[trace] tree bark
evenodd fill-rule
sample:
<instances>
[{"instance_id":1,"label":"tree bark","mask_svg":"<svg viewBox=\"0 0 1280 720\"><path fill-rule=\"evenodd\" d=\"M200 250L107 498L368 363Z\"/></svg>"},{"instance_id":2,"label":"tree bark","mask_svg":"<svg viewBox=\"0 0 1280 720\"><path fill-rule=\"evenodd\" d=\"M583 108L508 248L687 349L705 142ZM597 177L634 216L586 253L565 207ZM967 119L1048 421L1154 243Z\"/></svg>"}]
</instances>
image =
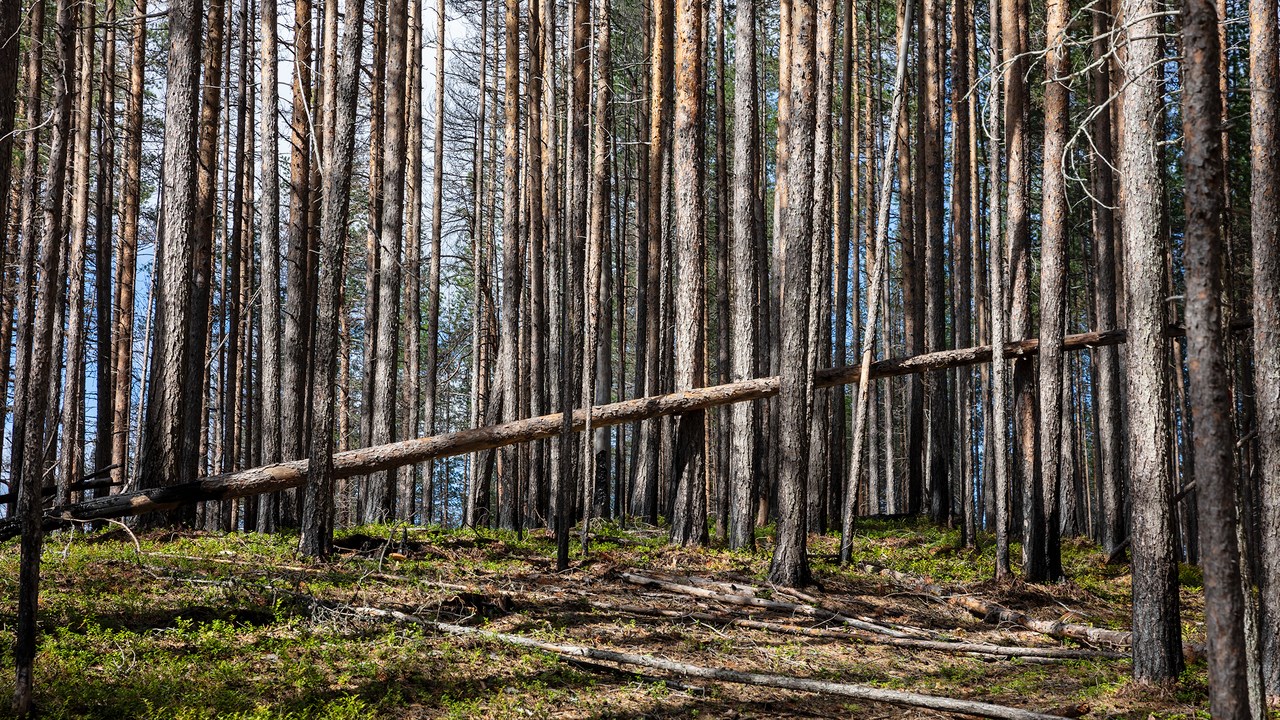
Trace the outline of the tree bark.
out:
<instances>
[{"instance_id":1,"label":"tree bark","mask_svg":"<svg viewBox=\"0 0 1280 720\"><path fill-rule=\"evenodd\" d=\"M192 387L187 381L189 363L203 361L190 355L190 334L197 325L196 316L206 311L195 305L194 281L196 244L193 230L198 212L196 185L197 167L197 117L202 36L202 12L192 0L180 0L169 7L169 50L166 86L163 224L166 232L157 249L155 349L148 386L149 394L140 462L142 478L171 483L193 479L199 471L193 461L201 428L188 424L186 414L189 404L200 404L204 386L203 381ZM189 522L192 518L181 513L169 518L173 522Z\"/></svg>"},{"instance_id":2,"label":"tree bark","mask_svg":"<svg viewBox=\"0 0 1280 720\"><path fill-rule=\"evenodd\" d=\"M500 352L500 370L504 386L502 418L506 421L515 420L519 413L519 398L522 385L518 370L518 349L520 309L520 292L523 285L523 254L519 218L519 175L520 165L519 130L519 67L518 0L505 0L505 61L503 211L503 283ZM516 453L512 450L504 450L501 456L499 488L499 526L505 529L515 529L519 521L518 474Z\"/></svg>"},{"instance_id":3,"label":"tree bark","mask_svg":"<svg viewBox=\"0 0 1280 720\"><path fill-rule=\"evenodd\" d=\"M1041 344L1040 363L1039 461L1041 469L1041 514L1045 521L1044 542L1037 550L1044 553L1035 565L1043 568L1044 579L1055 580L1062 578L1059 499L1063 480L1062 447L1062 404L1065 370L1060 344L1065 331L1067 309L1068 223L1068 201L1063 162L1068 130L1070 60L1066 43L1070 11L1069 0L1051 0L1046 9L1046 70L1049 76L1045 91L1045 138L1043 160L1041 227L1040 331Z\"/></svg>"},{"instance_id":4,"label":"tree bark","mask_svg":"<svg viewBox=\"0 0 1280 720\"><path fill-rule=\"evenodd\" d=\"M278 9L277 0L261 0L261 50L262 84L261 153L262 160L261 181L262 189L259 252L261 267L261 334L259 355L261 384L259 395L261 403L260 432L263 459L267 462L282 461L281 414L280 336L281 328L280 306L279 203L278 71L277 42ZM259 499L257 525L258 532L271 532L276 526L278 498L269 497Z\"/></svg>"},{"instance_id":5,"label":"tree bark","mask_svg":"<svg viewBox=\"0 0 1280 720\"><path fill-rule=\"evenodd\" d=\"M381 216L378 231L378 305L376 351L374 378L372 441L376 443L394 442L397 436L396 409L397 402L401 275L400 262L404 228L404 216L406 136L405 87L408 51L407 42L408 9L406 0L388 0L386 18L387 58L382 145L376 149L381 153ZM395 508L396 473L389 472L367 477L364 510L364 522L381 522L392 519Z\"/></svg>"},{"instance_id":6,"label":"tree bark","mask_svg":"<svg viewBox=\"0 0 1280 720\"><path fill-rule=\"evenodd\" d=\"M333 119L333 135L327 138L323 179L320 258L318 263L317 294L318 305L314 362L316 380L312 386L312 405L316 421L311 443L302 514L301 553L311 556L325 556L331 552L334 527L333 458L336 404L334 386L337 364L339 315L343 312L342 293L343 267L347 237L350 179L353 162L356 110L362 46L364 0L347 0L343 44L333 96L334 107L329 111Z\"/></svg>"},{"instance_id":7,"label":"tree bark","mask_svg":"<svg viewBox=\"0 0 1280 720\"><path fill-rule=\"evenodd\" d=\"M807 419L811 396L809 367L805 358L809 347L809 293L814 192L813 177L815 108L813 100L815 88L815 0L793 0L791 5L790 68L790 123L787 129L788 154L780 219L781 236L786 238L783 262L783 297L780 312L781 349L780 362L781 391L778 406L781 464L778 485L778 539L769 575L771 581L778 585L800 587L810 582L806 545L806 472L809 444Z\"/></svg>"},{"instance_id":8,"label":"tree bark","mask_svg":"<svg viewBox=\"0 0 1280 720\"><path fill-rule=\"evenodd\" d=\"M1167 439L1167 346L1160 330L1164 323L1163 251L1160 228L1162 185L1156 150L1161 110L1162 77L1160 70L1158 7L1149 0L1121 0L1120 15L1126 29L1127 50L1121 63L1123 76L1119 161L1125 259L1125 293L1128 323L1126 394L1128 402L1128 447L1131 477L1144 479L1132 486L1134 677L1138 682L1163 682L1177 677L1182 670L1181 631L1171 505L1172 488Z\"/></svg>"}]
</instances>

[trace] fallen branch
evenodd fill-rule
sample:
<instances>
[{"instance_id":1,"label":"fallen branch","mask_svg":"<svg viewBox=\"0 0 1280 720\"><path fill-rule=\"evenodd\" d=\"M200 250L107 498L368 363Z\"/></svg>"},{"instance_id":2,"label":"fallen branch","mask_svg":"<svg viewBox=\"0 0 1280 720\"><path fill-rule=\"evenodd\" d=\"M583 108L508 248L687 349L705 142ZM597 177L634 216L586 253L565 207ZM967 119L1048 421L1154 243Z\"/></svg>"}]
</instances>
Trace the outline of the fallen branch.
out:
<instances>
[{"instance_id":1,"label":"fallen branch","mask_svg":"<svg viewBox=\"0 0 1280 720\"><path fill-rule=\"evenodd\" d=\"M631 583L645 586L656 587L666 591L714 600L736 605L755 607L781 613L800 614L825 620L836 622L870 632L896 638L908 638L908 634L870 622L850 617L843 614L826 610L812 605L786 602L730 593L726 593L624 572L621 577Z\"/></svg>"},{"instance_id":2,"label":"fallen branch","mask_svg":"<svg viewBox=\"0 0 1280 720\"><path fill-rule=\"evenodd\" d=\"M171 479L139 475L134 485L149 488L50 509L45 516L45 529L57 529L70 520L92 520L160 512L203 501L223 501L299 487L306 483L308 460L295 460L207 477L190 483L168 484ZM423 462L557 436L563 431L563 413L554 414L338 453L333 456L334 478L359 476ZM590 427L599 428L699 410L717 406L771 397L779 393L779 377L773 376L596 406L590 409ZM891 377L989 362L992 354L990 345L882 360L871 365L871 378ZM1125 336L1123 329L1066 336L1062 349L1069 351L1122 343ZM831 387L856 381L859 367L823 369L815 374L814 387ZM1007 359L1038 354L1039 340L1034 338L1005 344L1003 354ZM11 519L0 522L0 541L22 533L18 521ZM570 430L580 433L587 425L588 411L581 409L572 412Z\"/></svg>"},{"instance_id":3,"label":"fallen branch","mask_svg":"<svg viewBox=\"0 0 1280 720\"><path fill-rule=\"evenodd\" d=\"M579 646L545 642L528 637L427 620L401 612L368 607L348 607L350 611L363 615L420 625L451 635L476 637L549 652L562 657L582 657L621 664L652 668L682 676L697 677L733 683L761 686L848 697L860 700L886 703L904 707L924 708L943 712L1006 720L1061 720L1061 717L986 702L962 700L858 685L778 675L744 672L720 668L699 666L650 656Z\"/></svg>"},{"instance_id":4,"label":"fallen branch","mask_svg":"<svg viewBox=\"0 0 1280 720\"><path fill-rule=\"evenodd\" d=\"M1080 640L1091 643L1121 647L1129 647L1132 643L1132 632L1111 630L1081 624L1040 620L971 595L954 594L941 586L888 569L864 564L863 571L891 578L896 585L905 589L933 596L965 610L987 622L1003 622L1017 625L1055 638Z\"/></svg>"},{"instance_id":5,"label":"fallen branch","mask_svg":"<svg viewBox=\"0 0 1280 720\"><path fill-rule=\"evenodd\" d=\"M595 608L638 615L695 620L708 623L718 623L768 631L845 640L853 639L871 644L955 653L972 653L1010 658L1097 659L1121 659L1129 657L1123 653L1082 648L1002 646L991 644L889 637L865 631L807 627L768 622L754 619L717 616L709 613L680 611L631 605L614 605L592 601L590 605Z\"/></svg>"}]
</instances>

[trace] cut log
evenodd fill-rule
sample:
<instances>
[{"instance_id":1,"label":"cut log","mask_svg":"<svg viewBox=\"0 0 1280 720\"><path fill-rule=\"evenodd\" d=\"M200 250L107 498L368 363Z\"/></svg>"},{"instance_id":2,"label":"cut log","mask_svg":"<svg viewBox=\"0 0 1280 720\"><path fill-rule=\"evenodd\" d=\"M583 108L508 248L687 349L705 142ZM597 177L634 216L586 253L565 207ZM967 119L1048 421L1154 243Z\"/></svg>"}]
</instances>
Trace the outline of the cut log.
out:
<instances>
[{"instance_id":1,"label":"cut log","mask_svg":"<svg viewBox=\"0 0 1280 720\"><path fill-rule=\"evenodd\" d=\"M681 676L839 696L906 707L930 709L948 713L1006 720L1061 720L1061 716L1051 715L979 701L962 700L852 684L700 666L651 656L541 641L529 637L431 621L401 612L375 608L346 606L350 610L362 615L425 626L450 635L476 637L512 645L537 649L566 657L580 657L626 665L645 667Z\"/></svg>"},{"instance_id":2,"label":"cut log","mask_svg":"<svg viewBox=\"0 0 1280 720\"><path fill-rule=\"evenodd\" d=\"M230 500L302 486L306 481L308 460L297 460L207 477L190 483L170 484L163 478L138 478L132 485L151 488L46 510L46 530L59 527L72 520L82 521L132 516L172 509L197 502ZM558 413L472 429L343 452L333 455L334 477L343 478L364 475L437 459L553 437L562 433L562 414ZM779 392L779 377L773 376L596 406L589 411L593 429L771 397ZM871 378L889 377L989 362L991 355L990 345L882 360L871 366ZM1123 329L1066 336L1062 349L1070 351L1124 342ZM832 387L857 380L858 367L821 369L815 376L816 387ZM1007 359L1038 354L1039 340L1031 339L1007 343L1002 352ZM15 520L0 521L0 541L21 534ZM581 408L572 413L571 431L580 433L586 425L587 411Z\"/></svg>"}]
</instances>

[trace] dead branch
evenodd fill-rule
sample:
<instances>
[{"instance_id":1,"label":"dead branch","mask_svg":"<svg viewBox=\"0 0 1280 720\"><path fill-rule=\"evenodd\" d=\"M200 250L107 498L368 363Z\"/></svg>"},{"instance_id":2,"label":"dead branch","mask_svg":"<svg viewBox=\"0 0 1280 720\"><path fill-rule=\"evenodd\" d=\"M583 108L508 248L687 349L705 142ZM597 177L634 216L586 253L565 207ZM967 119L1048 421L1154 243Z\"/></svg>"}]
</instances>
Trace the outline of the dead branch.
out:
<instances>
[{"instance_id":1,"label":"dead branch","mask_svg":"<svg viewBox=\"0 0 1280 720\"><path fill-rule=\"evenodd\" d=\"M502 643L541 650L563 657L581 657L627 665L646 667L689 677L698 677L727 682L840 696L907 707L925 708L949 713L1007 720L1061 720L1061 717L984 702L963 700L851 684L699 666L650 656L579 646L545 642L528 637L427 620L401 612L369 607L347 607L351 611L365 616L404 622L432 628L450 635L477 637Z\"/></svg>"}]
</instances>

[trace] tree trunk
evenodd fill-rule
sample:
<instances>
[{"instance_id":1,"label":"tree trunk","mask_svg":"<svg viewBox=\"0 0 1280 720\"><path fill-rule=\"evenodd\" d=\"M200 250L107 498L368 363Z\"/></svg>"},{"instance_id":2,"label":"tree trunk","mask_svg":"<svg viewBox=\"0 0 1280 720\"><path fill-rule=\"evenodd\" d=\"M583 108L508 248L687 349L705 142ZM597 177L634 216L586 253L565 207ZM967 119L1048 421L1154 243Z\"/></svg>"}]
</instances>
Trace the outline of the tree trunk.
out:
<instances>
[{"instance_id":1,"label":"tree trunk","mask_svg":"<svg viewBox=\"0 0 1280 720\"><path fill-rule=\"evenodd\" d=\"M280 336L281 328L280 305L279 204L278 81L277 34L277 0L262 0L261 13L262 119L261 222L259 248L261 271L260 301L261 305L260 373L261 383L259 394L262 408L260 418L262 454L266 462L282 461L281 414ZM269 532L275 530L277 498L265 497L259 500L257 526L258 532Z\"/></svg>"},{"instance_id":2,"label":"tree trunk","mask_svg":"<svg viewBox=\"0 0 1280 720\"><path fill-rule=\"evenodd\" d=\"M329 111L333 119L333 135L327 138L323 179L320 258L318 263L317 294L318 305L314 364L317 378L312 387L312 405L316 420L310 448L310 459L302 512L301 553L311 556L324 556L331 552L334 519L333 462L335 419L334 385L338 344L336 334L343 309L342 296L343 266L347 237L350 179L353 162L356 110L362 46L364 0L347 0L345 15L347 19L333 98L334 106Z\"/></svg>"},{"instance_id":3,"label":"tree trunk","mask_svg":"<svg viewBox=\"0 0 1280 720\"><path fill-rule=\"evenodd\" d=\"M140 462L143 477L170 483L193 479L199 471L193 461L201 428L188 425L186 414L189 404L200 404L204 386L203 381L192 387L187 381L189 363L203 361L190 355L190 333L198 327L196 316L206 311L195 304L197 297L193 287L197 252L193 230L198 213L196 185L197 170L197 117L202 39L202 13L192 0L180 0L169 7L169 49L166 87L163 221L166 233L157 250L156 290L155 353L151 366L147 412ZM169 518L174 522L190 522L187 512Z\"/></svg>"},{"instance_id":4,"label":"tree trunk","mask_svg":"<svg viewBox=\"0 0 1280 720\"><path fill-rule=\"evenodd\" d=\"M1125 293L1128 323L1126 394L1128 401L1128 443L1131 477L1144 479L1133 484L1131 492L1132 513L1134 676L1138 682L1162 682L1176 678L1182 669L1181 633L1171 505L1172 483L1169 473L1167 407L1167 346L1161 332L1164 321L1163 251L1160 228L1162 185L1156 150L1162 88L1158 48L1159 22L1156 4L1147 0L1121 0L1120 14L1127 29L1127 50L1122 62L1124 89L1121 96L1119 170L1124 217L1122 225L1125 254Z\"/></svg>"},{"instance_id":5,"label":"tree trunk","mask_svg":"<svg viewBox=\"0 0 1280 720\"><path fill-rule=\"evenodd\" d=\"M705 308L704 237L705 200L702 185L703 146L699 136L703 132L702 81L704 35L700 5L696 0L678 0L676 4L675 31L675 113L672 155L674 189L674 276L681 280L675 289L675 353L673 357L675 388L681 390L703 387L705 381L705 329L703 314ZM703 477L705 413L695 412L677 418L677 435L673 465L675 503L672 514L672 543L684 545L701 545L707 542L706 514L707 501Z\"/></svg>"},{"instance_id":6,"label":"tree trunk","mask_svg":"<svg viewBox=\"0 0 1280 720\"><path fill-rule=\"evenodd\" d=\"M112 462L114 412L111 401L114 382L113 373L112 276L114 227L113 223L116 120L115 108L116 70L116 3L107 3L105 8L103 48L98 119L98 174L95 212L96 236L95 266L96 338L96 401L94 471L111 466ZM8 196L7 182L0 182L0 194ZM8 383L7 362L4 373L0 374L0 383ZM9 157L4 143L0 143L0 156ZM8 213L0 199L0 216ZM9 334L7 326L2 333L7 340ZM6 346L3 351L7 360L8 352ZM11 316L6 311L4 316L6 320Z\"/></svg>"},{"instance_id":7,"label":"tree trunk","mask_svg":"<svg viewBox=\"0 0 1280 720\"><path fill-rule=\"evenodd\" d=\"M1275 398L1280 391L1280 248L1277 235L1280 224L1277 205L1280 200L1280 161L1273 149L1280 140L1280 74L1276 5L1261 0L1250 4L1250 45L1252 197L1251 208L1254 337L1253 352L1256 391L1262 398ZM1273 402L1258 402L1257 409L1262 516L1262 558L1263 672L1264 688L1269 701L1280 698L1280 408Z\"/></svg>"},{"instance_id":8,"label":"tree trunk","mask_svg":"<svg viewBox=\"0 0 1280 720\"><path fill-rule=\"evenodd\" d=\"M783 301L781 305L781 391L778 405L781 465L778 483L778 540L769 574L771 582L784 586L804 586L810 581L806 544L806 465L808 457L808 411L811 392L806 357L811 340L809 333L809 293L814 192L813 183L815 104L815 4L813 0L793 0L791 9L790 62L790 125L787 130L788 152L780 220L782 237L788 238L783 258Z\"/></svg>"},{"instance_id":9,"label":"tree trunk","mask_svg":"<svg viewBox=\"0 0 1280 720\"><path fill-rule=\"evenodd\" d=\"M1123 460L1120 382L1120 359L1118 349L1100 348L1093 356L1097 369L1097 442L1102 464L1097 470L1100 489L1102 517L1101 546L1110 555L1127 534L1124 506ZM1098 327L1111 327L1117 323L1117 303L1115 226L1114 207L1116 203L1111 113L1108 109L1097 114L1091 125L1094 153L1091 162L1091 192L1094 197L1092 230L1094 253L1096 323ZM1092 61L1099 66L1091 72L1091 103L1099 108L1112 96L1111 79L1106 58L1110 47L1104 35L1110 26L1108 20L1109 6L1093 13Z\"/></svg>"},{"instance_id":10,"label":"tree trunk","mask_svg":"<svg viewBox=\"0 0 1280 720\"><path fill-rule=\"evenodd\" d=\"M1044 569L1044 579L1055 580L1061 578L1059 496L1063 483L1061 408L1066 371L1060 346L1065 330L1067 310L1068 208L1066 180L1062 165L1068 137L1069 88L1070 62L1066 42L1070 10L1068 0L1053 0L1047 7L1046 70L1050 79L1045 88L1045 140L1043 158L1041 229L1040 328L1041 347L1040 362L1040 451L1042 515L1045 521L1044 544L1036 549L1044 553L1036 564Z\"/></svg>"},{"instance_id":11,"label":"tree trunk","mask_svg":"<svg viewBox=\"0 0 1280 720\"><path fill-rule=\"evenodd\" d=\"M755 251L757 229L753 210L757 194L758 118L755 93L748 90L756 85L756 0L738 0L735 22L735 82L738 89L734 96L734 168L731 302L732 312L731 381L743 381L754 375L756 358L759 348L755 311L760 260ZM731 549L749 549L754 547L754 516L757 485L755 478L755 446L759 412L758 403L739 403L732 408L730 417L729 514L728 542Z\"/></svg>"},{"instance_id":12,"label":"tree trunk","mask_svg":"<svg viewBox=\"0 0 1280 720\"><path fill-rule=\"evenodd\" d=\"M372 441L376 443L394 442L397 436L396 414L398 377L399 319L401 280L400 261L404 227L404 193L406 145L405 82L407 67L407 35L408 13L406 0L389 0L387 7L387 58L382 145L375 150L382 153L381 198L381 217L378 230L378 312L374 379ZM365 522L382 522L390 520L394 514L396 473L389 472L367 478L363 518Z\"/></svg>"},{"instance_id":13,"label":"tree trunk","mask_svg":"<svg viewBox=\"0 0 1280 720\"><path fill-rule=\"evenodd\" d=\"M522 276L524 263L519 220L519 180L520 158L519 135L519 13L518 0L505 0L505 59L503 213L503 282L500 353L500 370L504 386L502 418L506 421L515 420L519 414L519 400L522 383L518 371L518 349L520 309L520 291L524 284ZM499 492L499 526L505 529L515 529L519 520L518 473L516 451L509 449L501 453Z\"/></svg>"},{"instance_id":14,"label":"tree trunk","mask_svg":"<svg viewBox=\"0 0 1280 720\"><path fill-rule=\"evenodd\" d=\"M70 500L70 484L83 475L83 434L80 429L83 419L85 324L85 282L88 233L91 137L93 126L91 120L93 88L94 36L93 26L96 22L96 4L84 3L79 7L78 36L76 43L79 84L75 87L76 104L71 167L70 253L67 260L69 288L67 298L65 340L66 354L61 413L62 438L58 460L56 503L64 503ZM50 432L56 432L56 422Z\"/></svg>"},{"instance_id":15,"label":"tree trunk","mask_svg":"<svg viewBox=\"0 0 1280 720\"><path fill-rule=\"evenodd\" d=\"M46 422L57 410L49 404L49 383L40 381L53 373L52 342L54 312L58 290L57 279L62 247L62 212L68 139L71 127L71 89L74 78L74 25L70 0L58 0L54 49L61 73L54 80L52 104L55 113L50 142L45 201L43 208L43 235L46 241L41 245L38 282L28 273L32 310L29 314L28 339L31 348L28 369L34 381L25 383L26 407L21 443L24 448L21 465L14 479L18 495L17 519L21 532L18 602L14 655L15 671L14 711L20 716L29 716L33 709L34 663L38 644L37 624L40 560L43 537L41 504Z\"/></svg>"},{"instance_id":16,"label":"tree trunk","mask_svg":"<svg viewBox=\"0 0 1280 720\"><path fill-rule=\"evenodd\" d=\"M924 251L926 353L944 349L946 342L946 314L943 183L943 68L941 63L945 24L942 0L925 0L922 9L922 48L924 56L920 60L924 81L920 93L924 109L920 153L923 159ZM949 469L950 439L947 378L946 374L923 375L928 413L928 481L930 518L936 523L949 523L951 506Z\"/></svg>"},{"instance_id":17,"label":"tree trunk","mask_svg":"<svg viewBox=\"0 0 1280 720\"><path fill-rule=\"evenodd\" d=\"M997 169L990 175L988 190L988 260L991 345L1002 346L1008 336L1006 307L1004 242L1002 232L1000 174L998 169L1002 166L1001 126L997 112L1002 83L993 75L990 80L988 106L987 133L990 138L989 153L989 167ZM1010 510L1011 490L1007 436L1009 369L1005 362L994 361L990 371L989 405L991 450L990 459L994 501L996 548L995 579L1004 580L1010 576ZM989 9L991 14L989 59L994 62L1001 54L999 13L1001 9L999 0L990 0Z\"/></svg>"}]
</instances>

